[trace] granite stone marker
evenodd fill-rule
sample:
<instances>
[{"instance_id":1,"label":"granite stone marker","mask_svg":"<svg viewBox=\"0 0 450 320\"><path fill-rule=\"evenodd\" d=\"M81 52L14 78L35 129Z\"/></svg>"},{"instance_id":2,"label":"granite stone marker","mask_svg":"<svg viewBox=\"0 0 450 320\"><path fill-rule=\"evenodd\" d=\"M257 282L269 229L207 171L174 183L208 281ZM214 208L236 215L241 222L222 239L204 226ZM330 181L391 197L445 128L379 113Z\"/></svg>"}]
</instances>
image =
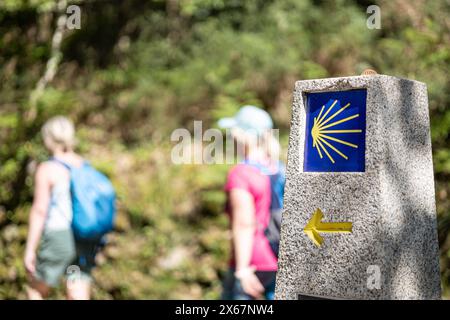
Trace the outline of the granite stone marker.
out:
<instances>
[{"instance_id":1,"label":"granite stone marker","mask_svg":"<svg viewBox=\"0 0 450 320\"><path fill-rule=\"evenodd\" d=\"M299 81L295 85L288 158L285 203L282 222L280 252L276 291L276 299L326 298L331 299L437 299L441 298L434 184L426 84L420 82L383 75L374 75Z\"/></svg>"}]
</instances>

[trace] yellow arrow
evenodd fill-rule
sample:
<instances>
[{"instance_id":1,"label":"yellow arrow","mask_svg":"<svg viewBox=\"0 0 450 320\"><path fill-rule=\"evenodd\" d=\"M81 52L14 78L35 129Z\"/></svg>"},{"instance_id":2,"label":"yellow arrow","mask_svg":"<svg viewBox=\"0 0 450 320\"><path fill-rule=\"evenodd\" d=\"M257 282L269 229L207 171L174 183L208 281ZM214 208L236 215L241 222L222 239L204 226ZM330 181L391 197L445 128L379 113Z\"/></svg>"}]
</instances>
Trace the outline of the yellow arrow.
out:
<instances>
[{"instance_id":1,"label":"yellow arrow","mask_svg":"<svg viewBox=\"0 0 450 320\"><path fill-rule=\"evenodd\" d=\"M322 211L318 208L314 213L312 217L304 229L305 234L319 247L323 244L323 239L318 232L325 233L334 233L338 232L345 233L352 233L352 223L348 222L322 223L321 221L323 217Z\"/></svg>"}]
</instances>

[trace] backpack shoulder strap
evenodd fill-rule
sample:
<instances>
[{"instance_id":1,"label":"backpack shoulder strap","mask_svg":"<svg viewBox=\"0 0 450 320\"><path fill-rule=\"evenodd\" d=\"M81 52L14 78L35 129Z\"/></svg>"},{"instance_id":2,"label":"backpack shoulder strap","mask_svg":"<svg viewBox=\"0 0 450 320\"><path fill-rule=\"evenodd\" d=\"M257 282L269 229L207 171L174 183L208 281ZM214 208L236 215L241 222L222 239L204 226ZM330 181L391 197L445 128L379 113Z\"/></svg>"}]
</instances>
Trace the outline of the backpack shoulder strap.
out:
<instances>
[{"instance_id":1,"label":"backpack shoulder strap","mask_svg":"<svg viewBox=\"0 0 450 320\"><path fill-rule=\"evenodd\" d=\"M52 157L48 160L56 163L57 163L63 166L70 171L72 170L71 166L63 161L58 159L54 157Z\"/></svg>"},{"instance_id":2,"label":"backpack shoulder strap","mask_svg":"<svg viewBox=\"0 0 450 320\"><path fill-rule=\"evenodd\" d=\"M71 171L75 169L81 168L85 166L91 166L89 162L87 160L83 160L82 165L79 167L75 167L57 158L53 157L49 158L49 161L52 161L59 164L63 166L70 171Z\"/></svg>"}]
</instances>

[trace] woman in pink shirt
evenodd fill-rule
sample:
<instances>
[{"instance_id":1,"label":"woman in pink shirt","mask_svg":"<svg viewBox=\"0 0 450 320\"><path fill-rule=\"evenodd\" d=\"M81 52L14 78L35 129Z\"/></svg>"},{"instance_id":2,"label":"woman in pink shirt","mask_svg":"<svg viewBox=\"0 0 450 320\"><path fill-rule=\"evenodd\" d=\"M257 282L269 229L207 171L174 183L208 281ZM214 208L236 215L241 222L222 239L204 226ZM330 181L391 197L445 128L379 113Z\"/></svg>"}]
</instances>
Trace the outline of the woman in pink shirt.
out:
<instances>
[{"instance_id":1,"label":"woman in pink shirt","mask_svg":"<svg viewBox=\"0 0 450 320\"><path fill-rule=\"evenodd\" d=\"M229 128L233 137L237 143L238 147L243 153L244 161L234 167L229 171L225 188L227 195L227 211L230 216L232 236L232 256L230 260L230 269L224 282L223 299L256 299L264 297L268 299L273 299L277 266L277 259L264 232L268 225L270 218L271 193L270 178L260 170L260 167L270 168L271 160L278 161L278 157L274 157L274 150L278 156L278 148L274 148L274 140L271 135L272 121L268 113L261 109L251 106L243 106L234 118L224 118L219 121L219 126L223 128ZM269 144L272 148L271 153L268 149Z\"/></svg>"}]
</instances>

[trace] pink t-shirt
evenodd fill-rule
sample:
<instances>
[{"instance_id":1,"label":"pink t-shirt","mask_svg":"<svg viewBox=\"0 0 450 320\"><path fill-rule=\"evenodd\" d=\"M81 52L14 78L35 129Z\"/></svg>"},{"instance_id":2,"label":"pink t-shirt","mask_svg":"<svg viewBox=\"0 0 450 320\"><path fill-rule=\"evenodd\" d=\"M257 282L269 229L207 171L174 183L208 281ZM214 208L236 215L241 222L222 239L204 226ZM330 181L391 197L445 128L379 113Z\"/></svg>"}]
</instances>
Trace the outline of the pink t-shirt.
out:
<instances>
[{"instance_id":1,"label":"pink t-shirt","mask_svg":"<svg viewBox=\"0 0 450 320\"><path fill-rule=\"evenodd\" d=\"M256 167L245 164L238 164L229 171L224 191L228 192L233 189L242 189L247 191L253 196L255 208L255 215L257 226L254 236L252 256L250 264L255 267L258 271L277 271L277 259L273 252L267 239L264 234L264 232L270 220L270 203L271 199L270 178L262 174ZM231 265L234 266L234 253L231 260ZM230 211L227 204L227 210L229 214Z\"/></svg>"}]
</instances>

